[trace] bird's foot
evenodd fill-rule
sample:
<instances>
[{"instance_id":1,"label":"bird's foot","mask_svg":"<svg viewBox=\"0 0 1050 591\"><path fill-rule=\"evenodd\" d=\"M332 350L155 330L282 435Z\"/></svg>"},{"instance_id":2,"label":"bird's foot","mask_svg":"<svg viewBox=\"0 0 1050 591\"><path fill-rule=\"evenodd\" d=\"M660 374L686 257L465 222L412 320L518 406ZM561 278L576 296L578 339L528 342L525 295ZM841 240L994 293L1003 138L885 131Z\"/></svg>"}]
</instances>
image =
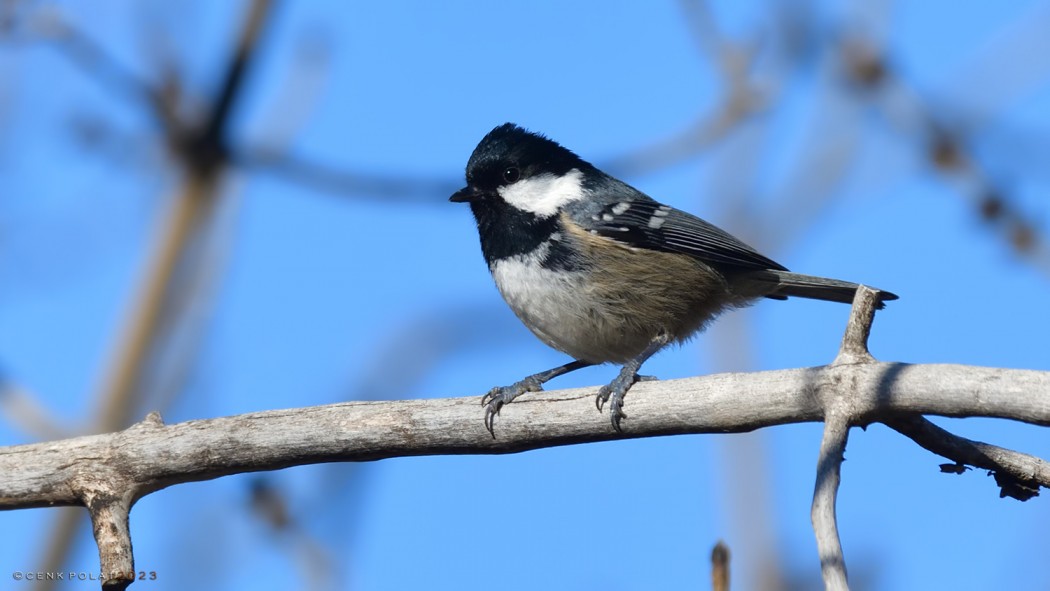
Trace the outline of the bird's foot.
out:
<instances>
[{"instance_id":1,"label":"bird's foot","mask_svg":"<svg viewBox=\"0 0 1050 591\"><path fill-rule=\"evenodd\" d=\"M525 393L542 391L542 381L535 376L530 376L510 386L502 386L493 388L482 397L481 403L485 408L484 425L494 439L494 419L498 416L503 405L511 402L519 396Z\"/></svg>"},{"instance_id":2,"label":"bird's foot","mask_svg":"<svg viewBox=\"0 0 1050 591\"><path fill-rule=\"evenodd\" d=\"M616 432L621 432L620 420L628 417L623 411L624 398L627 392L635 382L644 380L630 369L625 367L611 383L601 388L596 397L596 406L600 413L608 402L611 422Z\"/></svg>"}]
</instances>

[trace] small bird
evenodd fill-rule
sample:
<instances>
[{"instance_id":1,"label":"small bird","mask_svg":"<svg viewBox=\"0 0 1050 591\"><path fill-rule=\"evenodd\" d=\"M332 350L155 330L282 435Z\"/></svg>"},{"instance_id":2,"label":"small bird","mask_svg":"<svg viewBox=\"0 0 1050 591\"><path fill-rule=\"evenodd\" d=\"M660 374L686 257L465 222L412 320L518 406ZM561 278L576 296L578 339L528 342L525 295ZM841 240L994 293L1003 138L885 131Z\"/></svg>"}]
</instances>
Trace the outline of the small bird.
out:
<instances>
[{"instance_id":1,"label":"small bird","mask_svg":"<svg viewBox=\"0 0 1050 591\"><path fill-rule=\"evenodd\" d=\"M670 343L686 341L724 310L748 305L760 298L783 300L793 296L851 304L858 284L793 273L721 229L697 217L661 203L590 164L556 142L508 122L493 129L478 143L466 166L467 186L455 192L449 201L469 203L478 228L483 256L502 296L521 321L544 343L573 357L573 362L527 377L509 386L495 387L481 398L485 409L484 424L494 438L494 421L503 406L524 393L540 391L549 379L589 366L606 363L623 365L615 380L599 389L595 403L600 413L608 403L612 427L620 432L625 394L637 380L643 362ZM898 296L882 290L879 305Z\"/></svg>"}]
</instances>

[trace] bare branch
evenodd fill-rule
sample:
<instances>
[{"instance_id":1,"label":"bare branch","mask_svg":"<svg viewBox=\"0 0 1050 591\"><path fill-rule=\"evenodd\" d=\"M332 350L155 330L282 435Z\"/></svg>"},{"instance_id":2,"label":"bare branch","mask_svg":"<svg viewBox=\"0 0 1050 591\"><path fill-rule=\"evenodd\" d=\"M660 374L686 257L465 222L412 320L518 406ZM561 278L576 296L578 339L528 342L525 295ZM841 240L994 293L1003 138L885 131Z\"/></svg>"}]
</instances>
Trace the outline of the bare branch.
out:
<instances>
[{"instance_id":1,"label":"bare branch","mask_svg":"<svg viewBox=\"0 0 1050 591\"><path fill-rule=\"evenodd\" d=\"M829 389L818 394L825 411L825 424L818 458L817 473L811 512L811 519L816 537L823 580L828 591L848 591L845 560L837 527L836 504L841 469L850 427L856 422L856 383L845 381L840 388ZM862 285L857 289L840 349L832 367L855 365L869 366L877 363L868 351L867 344L878 301L878 292Z\"/></svg>"},{"instance_id":2,"label":"bare branch","mask_svg":"<svg viewBox=\"0 0 1050 591\"><path fill-rule=\"evenodd\" d=\"M627 400L633 411L622 435L612 431L605 417L593 411L593 388L538 393L504 408L496 440L485 431L476 397L385 402L350 402L325 406L264 412L163 426L155 421L117 433L18 446L0 448L0 509L83 504L75 482L78 474L119 470L134 498L177 483L206 480L230 474L333 461L367 461L393 457L444 454L496 454L588 442L675 434L740 432L781 424L818 421L824 419L823 397L847 387L855 421L864 424L910 414L999 417L1050 427L1050 372L951 365L911 365L892 363L869 363L748 373L720 374L680 380L638 383Z\"/></svg>"},{"instance_id":3,"label":"bare branch","mask_svg":"<svg viewBox=\"0 0 1050 591\"><path fill-rule=\"evenodd\" d=\"M129 524L130 499L126 497L112 497L109 492L113 488L102 481L96 491L88 488L84 495L84 502L91 516L94 536L99 550L102 586L104 590L123 590L134 580L134 566Z\"/></svg>"},{"instance_id":4,"label":"bare branch","mask_svg":"<svg viewBox=\"0 0 1050 591\"><path fill-rule=\"evenodd\" d=\"M816 536L823 580L828 591L848 591L845 562L838 531L835 507L840 480L840 470L843 460L850 426L849 417L844 411L831 412L826 418L824 430L818 458L817 475L811 512L811 518Z\"/></svg>"},{"instance_id":5,"label":"bare branch","mask_svg":"<svg viewBox=\"0 0 1050 591\"><path fill-rule=\"evenodd\" d=\"M954 461L955 465L942 465L942 471L961 473L967 465L991 471L1000 487L1000 497L1008 496L1023 501L1038 495L1040 487L1050 488L1050 464L1038 457L989 444L967 439L953 434L920 416L908 416L883 421L886 425L910 438L925 449Z\"/></svg>"}]
</instances>

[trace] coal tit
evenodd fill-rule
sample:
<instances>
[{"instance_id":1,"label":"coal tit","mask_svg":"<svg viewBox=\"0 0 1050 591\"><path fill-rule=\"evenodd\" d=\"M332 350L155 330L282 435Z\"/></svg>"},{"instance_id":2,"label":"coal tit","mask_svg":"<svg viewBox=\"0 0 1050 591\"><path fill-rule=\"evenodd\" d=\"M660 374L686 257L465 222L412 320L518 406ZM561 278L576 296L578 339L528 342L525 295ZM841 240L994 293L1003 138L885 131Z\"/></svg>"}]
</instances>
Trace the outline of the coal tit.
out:
<instances>
[{"instance_id":1,"label":"coal tit","mask_svg":"<svg viewBox=\"0 0 1050 591\"><path fill-rule=\"evenodd\" d=\"M469 203L479 231L482 253L499 290L518 318L544 343L575 358L573 362L528 377L510 386L493 388L482 399L485 426L494 436L493 423L502 406L524 393L540 391L544 383L557 376L594 364L611 363L623 365L618 377L598 391L596 402L599 413L607 403L613 427L619 432L625 393L637 380L641 364L667 344L686 341L723 310L749 305L760 297L783 300L790 296L851 303L858 285L843 281L792 273L728 233L699 218L656 201L632 187L608 175L550 139L509 123L494 128L480 141L466 165L467 186L451 195L450 201ZM898 296L882 291L879 305Z\"/></svg>"}]
</instances>

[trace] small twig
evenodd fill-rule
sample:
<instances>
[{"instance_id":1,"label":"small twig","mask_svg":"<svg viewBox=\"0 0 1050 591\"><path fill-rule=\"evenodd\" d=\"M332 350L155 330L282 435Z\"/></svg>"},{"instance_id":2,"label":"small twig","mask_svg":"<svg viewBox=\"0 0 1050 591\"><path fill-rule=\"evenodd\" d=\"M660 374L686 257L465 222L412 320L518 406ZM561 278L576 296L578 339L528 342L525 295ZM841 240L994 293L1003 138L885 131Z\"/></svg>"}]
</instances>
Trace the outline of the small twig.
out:
<instances>
[{"instance_id":1,"label":"small twig","mask_svg":"<svg viewBox=\"0 0 1050 591\"><path fill-rule=\"evenodd\" d=\"M712 591L729 591L730 585L730 576L729 565L730 555L728 546L721 540L714 547L711 554L712 572Z\"/></svg>"},{"instance_id":2,"label":"small twig","mask_svg":"<svg viewBox=\"0 0 1050 591\"><path fill-rule=\"evenodd\" d=\"M130 502L128 498L114 498L104 494L85 493L84 500L91 516L94 535L99 551L102 585L102 589L119 591L124 589L134 581L134 564L129 525Z\"/></svg>"},{"instance_id":3,"label":"small twig","mask_svg":"<svg viewBox=\"0 0 1050 591\"><path fill-rule=\"evenodd\" d=\"M868 350L867 344L875 312L879 299L879 292L863 285L858 288L853 302L850 316L838 355L831 365L865 363L874 361Z\"/></svg>"},{"instance_id":4,"label":"small twig","mask_svg":"<svg viewBox=\"0 0 1050 591\"><path fill-rule=\"evenodd\" d=\"M844 591L848 589L845 561L837 528L836 507L837 494L840 481L840 468L843 461L850 425L850 418L848 414L840 412L831 412L825 419L825 425L818 458L817 475L811 511L811 519L816 536L823 580L827 591Z\"/></svg>"},{"instance_id":5,"label":"small twig","mask_svg":"<svg viewBox=\"0 0 1050 591\"><path fill-rule=\"evenodd\" d=\"M964 438L951 433L920 416L907 416L883 421L889 427L908 437L927 450L954 461L959 466L969 465L992 471L1000 488L1000 497L1008 496L1023 501L1039 495L1040 487L1050 488L1050 464L1038 457L989 444Z\"/></svg>"}]
</instances>

